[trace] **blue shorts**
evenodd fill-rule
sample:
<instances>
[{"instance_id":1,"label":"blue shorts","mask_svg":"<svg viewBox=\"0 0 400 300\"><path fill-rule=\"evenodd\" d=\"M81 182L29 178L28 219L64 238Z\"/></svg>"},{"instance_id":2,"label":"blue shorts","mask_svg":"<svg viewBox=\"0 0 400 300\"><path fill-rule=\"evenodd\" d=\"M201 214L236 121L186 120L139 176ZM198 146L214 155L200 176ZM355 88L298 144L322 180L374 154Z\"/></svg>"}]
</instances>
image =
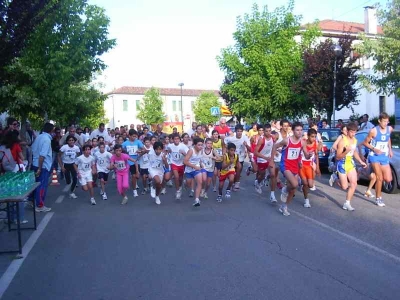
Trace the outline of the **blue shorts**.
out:
<instances>
[{"instance_id":1,"label":"blue shorts","mask_svg":"<svg viewBox=\"0 0 400 300\"><path fill-rule=\"evenodd\" d=\"M220 162L215 162L215 168L220 171L222 170L222 161Z\"/></svg>"},{"instance_id":2,"label":"blue shorts","mask_svg":"<svg viewBox=\"0 0 400 300\"><path fill-rule=\"evenodd\" d=\"M378 163L383 166L389 164L389 157L385 155L373 156L370 155L368 158L368 162L371 163Z\"/></svg>"},{"instance_id":3,"label":"blue shorts","mask_svg":"<svg viewBox=\"0 0 400 300\"><path fill-rule=\"evenodd\" d=\"M207 178L213 178L214 172L210 172L204 169L202 169L201 172L203 173L207 173Z\"/></svg>"},{"instance_id":4,"label":"blue shorts","mask_svg":"<svg viewBox=\"0 0 400 300\"><path fill-rule=\"evenodd\" d=\"M346 174L350 171L356 168L355 167L353 160L349 161L345 161L341 160L337 162L337 172L338 172L342 174Z\"/></svg>"},{"instance_id":5,"label":"blue shorts","mask_svg":"<svg viewBox=\"0 0 400 300\"><path fill-rule=\"evenodd\" d=\"M170 168L165 168L165 166L163 167L164 169L164 173L168 173L171 172L171 168L169 167Z\"/></svg>"},{"instance_id":6,"label":"blue shorts","mask_svg":"<svg viewBox=\"0 0 400 300\"><path fill-rule=\"evenodd\" d=\"M185 173L187 179L192 179L196 177L194 176L198 176L197 175L202 173L201 170L196 170L191 172Z\"/></svg>"}]
</instances>

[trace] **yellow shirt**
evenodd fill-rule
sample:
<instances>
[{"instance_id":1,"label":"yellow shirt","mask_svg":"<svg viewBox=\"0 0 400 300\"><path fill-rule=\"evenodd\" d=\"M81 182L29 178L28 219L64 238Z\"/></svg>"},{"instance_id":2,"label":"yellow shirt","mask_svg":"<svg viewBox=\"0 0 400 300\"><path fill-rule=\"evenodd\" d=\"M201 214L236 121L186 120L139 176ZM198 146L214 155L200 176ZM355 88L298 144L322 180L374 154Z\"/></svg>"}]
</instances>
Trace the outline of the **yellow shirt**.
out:
<instances>
[{"instance_id":1,"label":"yellow shirt","mask_svg":"<svg viewBox=\"0 0 400 300\"><path fill-rule=\"evenodd\" d=\"M258 134L258 131L256 130L250 129L248 132L248 136L249 138L253 137L253 136Z\"/></svg>"},{"instance_id":2,"label":"yellow shirt","mask_svg":"<svg viewBox=\"0 0 400 300\"><path fill-rule=\"evenodd\" d=\"M235 171L235 168L238 160L238 156L239 155L235 154L234 162L224 169L223 168L220 172L221 175L224 175L230 172ZM230 160L228 152L227 154L226 152L225 156L228 162Z\"/></svg>"}]
</instances>

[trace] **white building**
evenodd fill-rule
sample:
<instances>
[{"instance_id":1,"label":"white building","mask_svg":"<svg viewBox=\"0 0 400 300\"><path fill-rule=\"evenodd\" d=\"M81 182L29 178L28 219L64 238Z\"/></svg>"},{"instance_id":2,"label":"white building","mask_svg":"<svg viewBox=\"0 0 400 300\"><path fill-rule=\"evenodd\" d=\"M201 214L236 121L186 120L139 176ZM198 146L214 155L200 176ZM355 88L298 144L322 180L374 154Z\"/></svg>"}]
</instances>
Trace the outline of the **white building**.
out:
<instances>
[{"instance_id":1,"label":"white building","mask_svg":"<svg viewBox=\"0 0 400 300\"><path fill-rule=\"evenodd\" d=\"M349 22L333 20L323 20L319 22L319 26L322 33L322 37L319 40L323 42L327 39L331 39L335 42L337 42L339 38L347 34L355 37L353 44L361 43L360 34L364 33L367 37L372 39L376 38L378 34L382 34L382 28L378 24L376 13L376 8L368 6L364 8L364 24L360 23ZM354 113L350 108L344 108L340 111L336 111L336 120L341 119L348 119L350 115L357 114L362 115L366 113L371 117L377 116L382 112L386 112L390 115L395 114L395 107L396 103L394 95L381 94L374 92L369 92L364 88L360 86L358 99L360 104L353 106ZM368 74L373 74L374 59L361 57L357 60L361 68L359 73Z\"/></svg>"},{"instance_id":2,"label":"white building","mask_svg":"<svg viewBox=\"0 0 400 300\"><path fill-rule=\"evenodd\" d=\"M105 127L112 128L133 124L143 124L143 121L137 119L138 109L140 106L145 93L150 87L131 87L125 86L114 90L109 94L104 104L106 117L110 121ZM196 120L193 111L193 107L196 100L201 93L206 92L211 92L218 96L222 106L224 103L217 90L204 90L182 89L182 103L181 100L181 88L159 88L160 94L164 102L163 109L165 119L164 126L175 126L180 130L182 118L184 122L184 130L191 128L191 123Z\"/></svg>"}]
</instances>

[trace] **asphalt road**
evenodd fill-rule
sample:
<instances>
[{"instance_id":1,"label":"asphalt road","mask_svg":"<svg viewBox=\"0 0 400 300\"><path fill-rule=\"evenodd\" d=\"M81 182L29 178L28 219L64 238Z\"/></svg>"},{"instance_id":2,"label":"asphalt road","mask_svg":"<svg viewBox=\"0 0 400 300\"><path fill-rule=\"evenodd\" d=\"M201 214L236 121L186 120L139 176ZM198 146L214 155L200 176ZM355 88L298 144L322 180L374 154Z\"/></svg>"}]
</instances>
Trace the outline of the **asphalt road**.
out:
<instances>
[{"instance_id":1,"label":"asphalt road","mask_svg":"<svg viewBox=\"0 0 400 300\"><path fill-rule=\"evenodd\" d=\"M6 279L11 281L0 300L23 299L85 299L89 300L112 299L336 299L399 299L400 255L400 195L385 195L386 208L380 208L362 196L365 186L360 186L352 204L356 210L352 212L342 210L345 192L327 185L328 176L324 175L317 183L317 189L310 197L312 208L304 208L301 192L297 192L295 199L289 209L291 216L285 217L278 212L278 205L270 205L268 187L261 196L252 188L252 176L242 179L242 190L233 194L231 199L218 204L215 200L216 193L209 192L210 199L202 200L200 207L194 208L187 192L180 202L174 199L174 189L168 188L167 195L161 197L162 204L158 207L148 195L130 198L127 206L122 206L113 181L108 187L109 200L102 201L96 189L97 206L90 206L88 195L79 190L77 199L69 199L63 185L49 188L48 203L53 209L52 214L39 214L43 231L24 260L13 260L11 255L0 255L0 292ZM8 233L3 228L0 232L0 247L15 244L15 233ZM11 274L14 267L11 263L21 265L13 278ZM33 236L31 231L25 231L24 241Z\"/></svg>"}]
</instances>

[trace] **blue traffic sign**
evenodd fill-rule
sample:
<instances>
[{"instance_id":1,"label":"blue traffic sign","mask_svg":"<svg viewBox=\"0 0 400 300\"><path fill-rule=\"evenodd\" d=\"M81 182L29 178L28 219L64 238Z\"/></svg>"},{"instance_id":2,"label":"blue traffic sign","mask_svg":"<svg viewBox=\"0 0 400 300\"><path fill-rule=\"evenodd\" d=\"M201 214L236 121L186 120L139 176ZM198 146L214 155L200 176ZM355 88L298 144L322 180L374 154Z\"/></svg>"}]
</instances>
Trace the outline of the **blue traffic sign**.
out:
<instances>
[{"instance_id":1,"label":"blue traffic sign","mask_svg":"<svg viewBox=\"0 0 400 300\"><path fill-rule=\"evenodd\" d=\"M220 108L218 107L211 107L211 115L216 116L220 115Z\"/></svg>"}]
</instances>

